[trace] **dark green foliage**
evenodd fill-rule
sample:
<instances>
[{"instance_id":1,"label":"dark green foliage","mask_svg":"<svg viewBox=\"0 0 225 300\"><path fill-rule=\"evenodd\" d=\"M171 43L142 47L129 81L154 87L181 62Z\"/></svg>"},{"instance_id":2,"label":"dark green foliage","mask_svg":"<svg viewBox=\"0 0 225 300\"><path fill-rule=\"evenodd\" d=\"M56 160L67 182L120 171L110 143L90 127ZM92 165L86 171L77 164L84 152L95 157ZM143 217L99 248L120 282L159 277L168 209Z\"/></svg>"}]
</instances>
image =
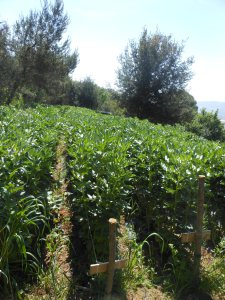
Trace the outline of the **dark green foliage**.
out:
<instances>
[{"instance_id":1,"label":"dark green foliage","mask_svg":"<svg viewBox=\"0 0 225 300\"><path fill-rule=\"evenodd\" d=\"M79 106L88 108L93 109L97 108L97 86L94 82L90 77L88 77L82 81L76 83L75 85L77 90L76 93L76 100L75 104L78 104Z\"/></svg>"},{"instance_id":2,"label":"dark green foliage","mask_svg":"<svg viewBox=\"0 0 225 300\"><path fill-rule=\"evenodd\" d=\"M6 79L5 77L7 74L7 70L8 66L7 61L9 58L9 53L7 48L8 42L8 28L6 24L4 23L0 23L0 70L1 68L0 77L0 85L1 99L4 89L4 87Z\"/></svg>"},{"instance_id":3,"label":"dark green foliage","mask_svg":"<svg viewBox=\"0 0 225 300\"><path fill-rule=\"evenodd\" d=\"M225 130L224 126L218 117L218 111L212 112L208 112L204 109L202 109L200 113L196 115L196 116L192 122L186 125L187 129L188 130L192 132L209 140L218 141L225 141Z\"/></svg>"},{"instance_id":4,"label":"dark green foliage","mask_svg":"<svg viewBox=\"0 0 225 300\"><path fill-rule=\"evenodd\" d=\"M77 64L77 52L70 53L70 40L63 37L69 22L68 17L64 12L63 3L61 0L56 0L53 5L45 0L40 11L30 11L29 15L25 17L23 16L15 23L10 41L11 49L11 58L15 67L11 77L11 85L9 85L9 93L6 102L10 103L16 93L21 93L24 99L28 101L47 100L54 103L61 95L61 90L63 89L64 81L68 79L69 74L74 70Z\"/></svg>"},{"instance_id":5,"label":"dark green foliage","mask_svg":"<svg viewBox=\"0 0 225 300\"><path fill-rule=\"evenodd\" d=\"M97 96L98 108L97 106L98 111L111 113L117 115L122 115L125 113L125 109L121 107L121 96L119 92L111 88L104 88L98 87L98 98Z\"/></svg>"},{"instance_id":6,"label":"dark green foliage","mask_svg":"<svg viewBox=\"0 0 225 300\"><path fill-rule=\"evenodd\" d=\"M93 109L104 112L113 114L120 115L124 113L124 109L121 108L120 103L120 94L116 91L112 89L99 87L91 78L88 77L82 81L74 82L71 91L73 94L70 100L70 104Z\"/></svg>"},{"instance_id":7,"label":"dark green foliage","mask_svg":"<svg viewBox=\"0 0 225 300\"><path fill-rule=\"evenodd\" d=\"M187 94L184 90L188 82L192 76L190 69L193 59L189 58L185 61L181 60L183 45L180 45L173 40L171 36L166 36L157 31L155 34L149 34L145 28L138 42L130 42L125 51L120 57L120 62L121 66L118 72L118 86L121 88L123 105L127 108L129 114L142 118L146 118L155 122L170 123L182 122L193 117L193 113L197 108L196 103L192 97Z\"/></svg>"},{"instance_id":8,"label":"dark green foliage","mask_svg":"<svg viewBox=\"0 0 225 300\"><path fill-rule=\"evenodd\" d=\"M12 82L13 74L15 70L16 66L14 65L13 58L11 54L11 50L10 35L9 29L6 23L4 22L0 22L0 104L4 103L6 98L9 96L9 92L13 85Z\"/></svg>"},{"instance_id":9,"label":"dark green foliage","mask_svg":"<svg viewBox=\"0 0 225 300\"><path fill-rule=\"evenodd\" d=\"M165 95L165 96L161 98L161 101L159 105L156 105L155 110L155 118L153 115L152 120L155 122L170 124L191 122L196 114L197 114L197 107L196 102L193 96L191 96L188 92L184 90L180 90L175 93Z\"/></svg>"},{"instance_id":10,"label":"dark green foliage","mask_svg":"<svg viewBox=\"0 0 225 300\"><path fill-rule=\"evenodd\" d=\"M61 92L63 96L61 98L61 104L73 105L77 106L78 104L78 93L79 91L78 84L77 82L72 80L73 79L68 78L64 83L63 88Z\"/></svg>"}]
</instances>

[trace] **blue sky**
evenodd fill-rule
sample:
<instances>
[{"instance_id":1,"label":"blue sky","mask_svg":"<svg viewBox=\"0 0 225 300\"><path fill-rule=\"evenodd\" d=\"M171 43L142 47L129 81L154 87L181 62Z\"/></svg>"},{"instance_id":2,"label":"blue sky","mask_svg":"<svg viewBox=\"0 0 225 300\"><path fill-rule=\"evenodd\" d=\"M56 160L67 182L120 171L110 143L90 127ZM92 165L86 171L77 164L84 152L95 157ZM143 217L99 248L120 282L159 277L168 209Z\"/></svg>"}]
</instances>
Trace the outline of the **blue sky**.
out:
<instances>
[{"instance_id":1,"label":"blue sky","mask_svg":"<svg viewBox=\"0 0 225 300\"><path fill-rule=\"evenodd\" d=\"M183 57L194 56L195 62L192 69L195 74L188 87L188 91L194 96L197 101L225 101L224 83L225 61L225 41L224 37L225 23L225 0L64 0L65 10L70 18L70 24L67 32L71 39L71 47L78 49L80 62L73 75L74 79L82 79L89 75L100 86L113 85L116 80L116 70L118 66L118 57L123 51L129 40L138 39L144 27L154 33L157 28L164 34L172 34L177 42L185 41L185 46ZM40 8L40 0L0 0L0 20L5 20L12 25L22 14L26 15L30 9Z\"/></svg>"}]
</instances>

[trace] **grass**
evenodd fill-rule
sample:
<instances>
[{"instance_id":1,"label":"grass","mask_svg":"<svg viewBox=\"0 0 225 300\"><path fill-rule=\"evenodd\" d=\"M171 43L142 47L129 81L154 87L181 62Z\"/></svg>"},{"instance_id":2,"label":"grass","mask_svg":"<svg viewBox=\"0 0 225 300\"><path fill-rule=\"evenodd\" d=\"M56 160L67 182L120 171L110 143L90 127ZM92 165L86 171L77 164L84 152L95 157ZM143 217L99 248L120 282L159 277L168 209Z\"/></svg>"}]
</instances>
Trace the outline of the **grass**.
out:
<instances>
[{"instance_id":1,"label":"grass","mask_svg":"<svg viewBox=\"0 0 225 300\"><path fill-rule=\"evenodd\" d=\"M208 261L205 261L207 262L203 264L202 276L202 280L200 288L213 296L213 299L225 299L225 237L221 239L221 240L217 247L214 249L213 254L209 254L208 257Z\"/></svg>"}]
</instances>

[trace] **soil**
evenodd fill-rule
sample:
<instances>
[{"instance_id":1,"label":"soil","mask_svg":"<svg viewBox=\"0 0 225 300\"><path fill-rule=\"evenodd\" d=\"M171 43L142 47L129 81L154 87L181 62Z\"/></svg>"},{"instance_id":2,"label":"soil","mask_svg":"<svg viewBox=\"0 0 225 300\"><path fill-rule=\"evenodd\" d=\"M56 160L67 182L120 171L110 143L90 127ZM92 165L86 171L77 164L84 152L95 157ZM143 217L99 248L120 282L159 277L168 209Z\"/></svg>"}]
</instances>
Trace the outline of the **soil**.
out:
<instances>
[{"instance_id":1,"label":"soil","mask_svg":"<svg viewBox=\"0 0 225 300\"><path fill-rule=\"evenodd\" d=\"M163 293L160 289L154 288L146 289L148 288L141 287L143 288L138 288L136 291L128 292L127 296L127 300L150 300L148 299L155 300L162 300L171 299Z\"/></svg>"}]
</instances>

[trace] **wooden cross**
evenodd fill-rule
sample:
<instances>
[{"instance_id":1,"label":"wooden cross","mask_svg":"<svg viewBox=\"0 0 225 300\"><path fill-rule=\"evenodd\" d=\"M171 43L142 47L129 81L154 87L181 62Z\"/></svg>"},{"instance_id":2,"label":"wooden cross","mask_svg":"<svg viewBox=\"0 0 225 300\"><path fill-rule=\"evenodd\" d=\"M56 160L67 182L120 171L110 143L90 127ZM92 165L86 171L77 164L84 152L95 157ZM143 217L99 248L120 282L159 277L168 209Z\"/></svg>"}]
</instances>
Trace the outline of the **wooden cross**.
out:
<instances>
[{"instance_id":1,"label":"wooden cross","mask_svg":"<svg viewBox=\"0 0 225 300\"><path fill-rule=\"evenodd\" d=\"M126 261L125 259L121 260L115 260L116 252L116 230L117 220L113 218L110 218L109 221L109 261L104 263L94 264L93 263L90 267L89 275L93 275L95 274L107 272L106 296L105 300L106 299L110 299L110 295L112 290L113 281L114 273L115 269L121 269L125 267Z\"/></svg>"},{"instance_id":2,"label":"wooden cross","mask_svg":"<svg viewBox=\"0 0 225 300\"><path fill-rule=\"evenodd\" d=\"M195 243L195 251L194 255L195 259L194 261L196 274L196 282L199 283L200 273L201 252L201 245L203 240L209 240L211 236L211 231L209 230L202 231L203 224L204 204L204 184L205 176L201 175L200 175L198 179L199 183L198 193L197 212L196 232L186 233L182 233L181 236L181 242L186 243L192 242Z\"/></svg>"}]
</instances>

